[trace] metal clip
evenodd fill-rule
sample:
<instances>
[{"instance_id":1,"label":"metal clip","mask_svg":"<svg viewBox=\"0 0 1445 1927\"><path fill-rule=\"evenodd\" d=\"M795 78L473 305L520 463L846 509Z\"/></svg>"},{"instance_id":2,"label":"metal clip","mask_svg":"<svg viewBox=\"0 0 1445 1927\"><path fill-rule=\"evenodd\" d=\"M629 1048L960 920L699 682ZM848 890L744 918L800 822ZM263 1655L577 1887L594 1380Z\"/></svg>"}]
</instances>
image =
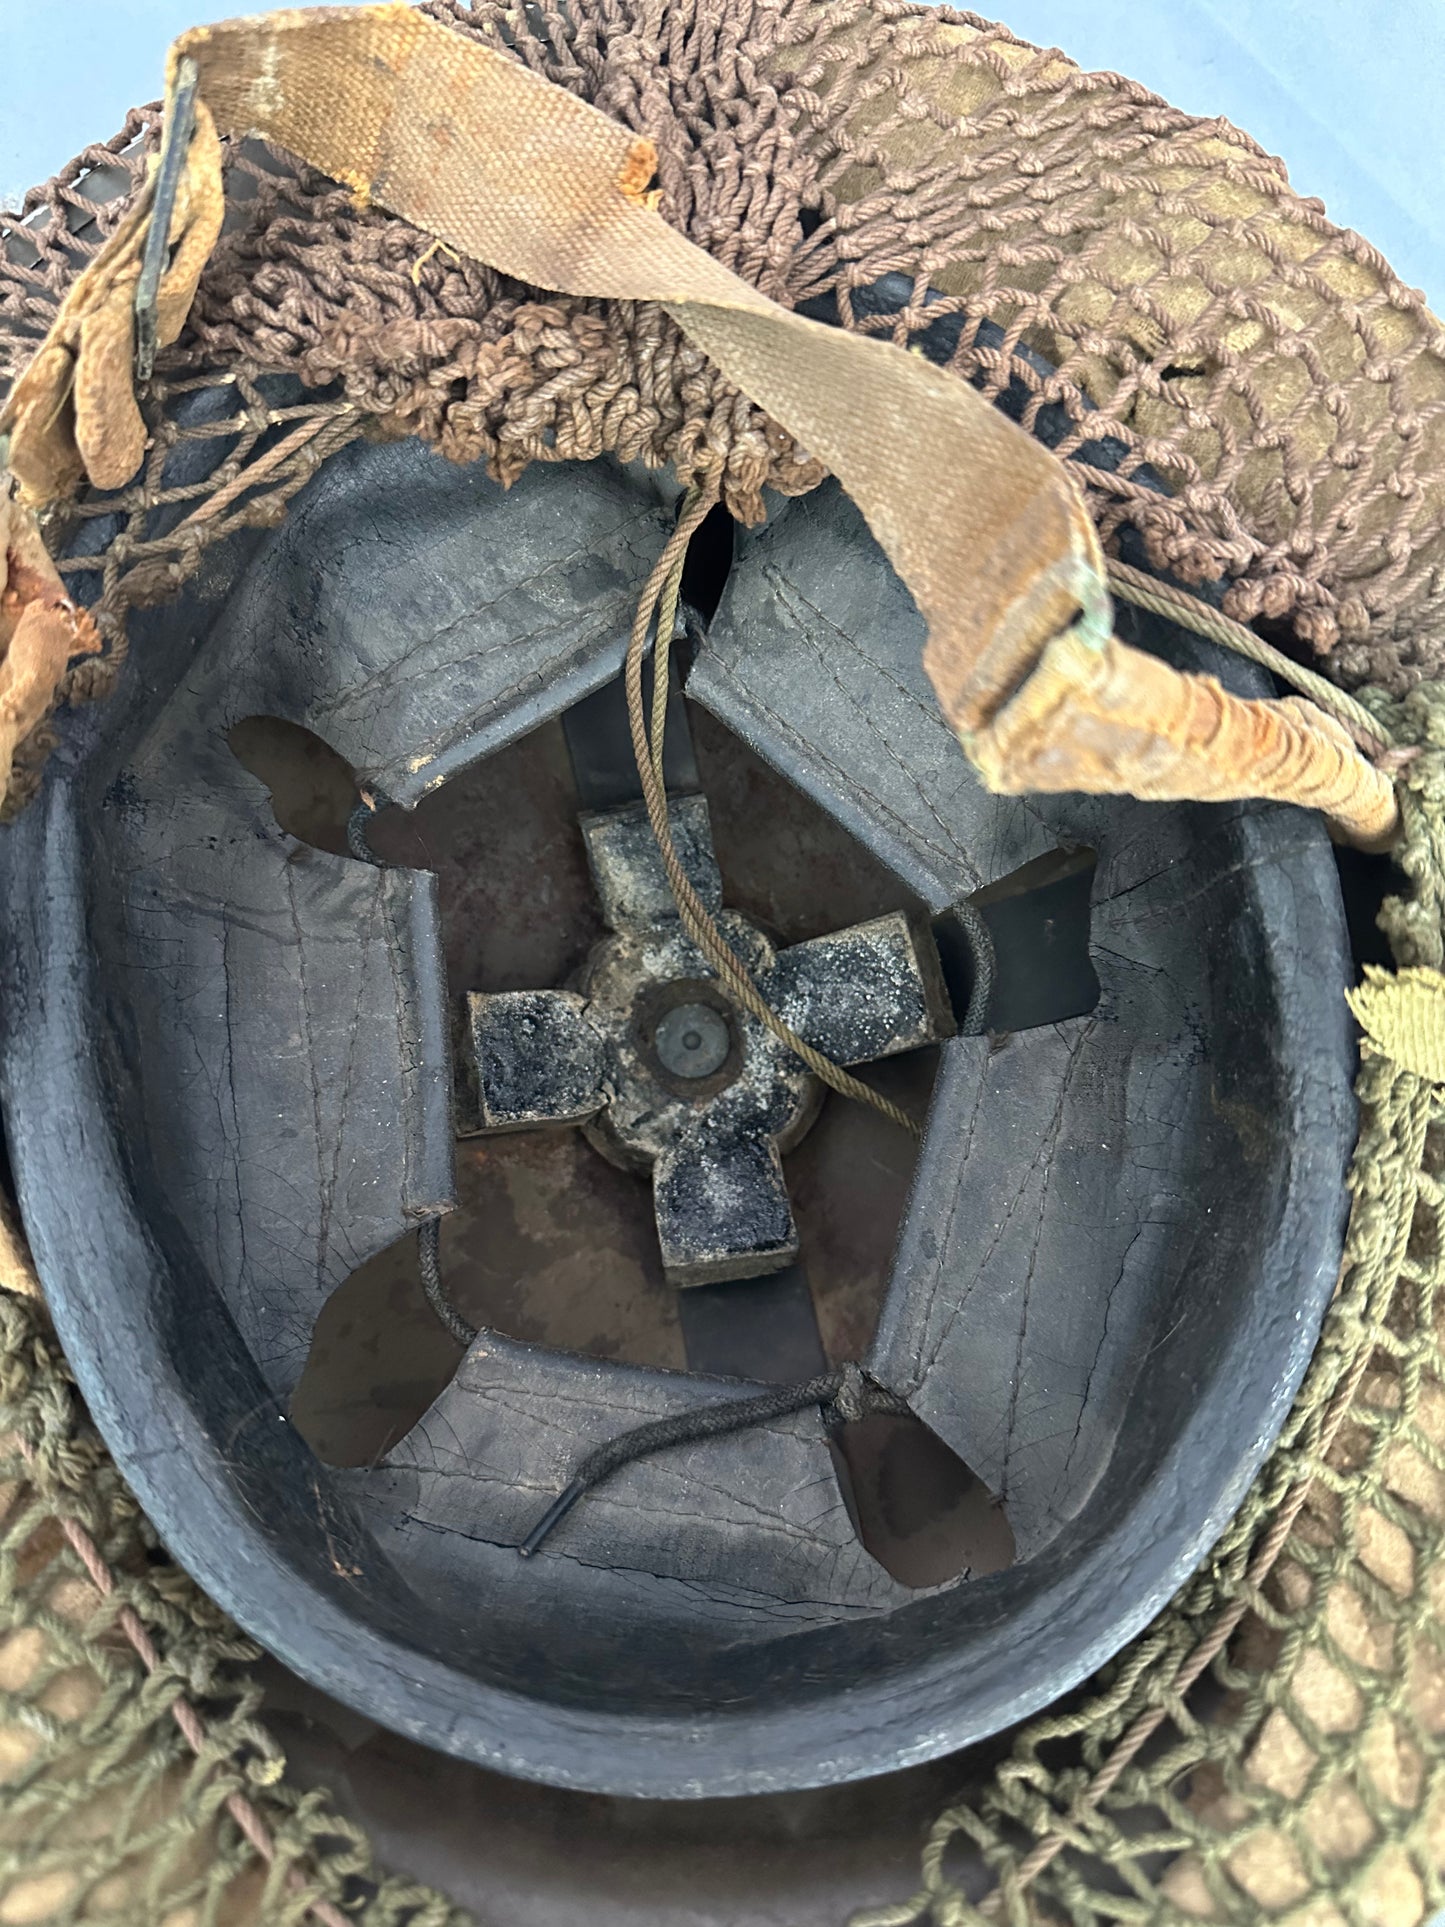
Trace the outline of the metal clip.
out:
<instances>
[{"instance_id":1,"label":"metal clip","mask_svg":"<svg viewBox=\"0 0 1445 1927\"><path fill-rule=\"evenodd\" d=\"M169 258L169 235L172 215L195 124L199 69L194 59L184 56L177 65L175 84L167 100L159 163L154 180L151 218L144 245L141 270L134 297L135 329L135 373L138 383L151 379L158 347L158 298L161 279Z\"/></svg>"}]
</instances>

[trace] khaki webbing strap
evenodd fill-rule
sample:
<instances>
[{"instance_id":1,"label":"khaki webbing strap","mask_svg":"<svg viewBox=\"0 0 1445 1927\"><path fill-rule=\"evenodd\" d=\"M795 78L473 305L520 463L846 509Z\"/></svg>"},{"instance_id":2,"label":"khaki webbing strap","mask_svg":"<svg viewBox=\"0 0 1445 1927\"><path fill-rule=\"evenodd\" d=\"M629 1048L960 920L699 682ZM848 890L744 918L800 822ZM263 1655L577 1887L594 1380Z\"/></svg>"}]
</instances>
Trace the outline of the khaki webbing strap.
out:
<instances>
[{"instance_id":1,"label":"khaki webbing strap","mask_svg":"<svg viewBox=\"0 0 1445 1927\"><path fill-rule=\"evenodd\" d=\"M1148 725L1131 716L1112 761L1109 712L1098 711L1082 756L1070 754L1075 716L1095 712L1087 673L1075 701L1050 701L1051 754L1032 756L1026 782L1010 770L1008 716L1049 644L1069 633L1080 663L1107 649L1113 669L1126 675L1137 654L1112 640L1101 549L1079 492L1063 464L957 378L886 342L826 327L780 308L669 226L655 208L653 146L504 53L446 29L403 4L274 13L191 30L170 51L171 92L184 63L195 63L201 98L220 134L266 137L457 250L522 281L560 293L659 302L727 377L839 477L917 602L929 629L925 663L946 715L995 787L1128 790L1135 770L1149 768L1155 796L1257 795L1314 803L1324 794L1343 833L1373 843L1389 837L1397 820L1391 782L1351 749L1344 771L1337 734L1302 721L1298 705L1252 704L1253 727L1207 740L1163 741L1152 755ZM11 465L33 497L66 486L65 467L50 448L37 460L31 429L66 419L65 366L42 350L0 418L12 435ZM89 291L86 330L70 363L76 440L81 450L106 440L85 412L98 406L85 362L110 344ZM220 166L202 123L190 148L187 201L209 220ZM1245 738L1260 760L1230 771L1234 788L1219 789L1219 760ZM173 225L172 282L182 260L199 275L190 227ZM72 291L52 333L61 333L86 281L105 269L109 244ZM120 276L110 298L118 305L133 299ZM114 406L133 408L128 381Z\"/></svg>"}]
</instances>

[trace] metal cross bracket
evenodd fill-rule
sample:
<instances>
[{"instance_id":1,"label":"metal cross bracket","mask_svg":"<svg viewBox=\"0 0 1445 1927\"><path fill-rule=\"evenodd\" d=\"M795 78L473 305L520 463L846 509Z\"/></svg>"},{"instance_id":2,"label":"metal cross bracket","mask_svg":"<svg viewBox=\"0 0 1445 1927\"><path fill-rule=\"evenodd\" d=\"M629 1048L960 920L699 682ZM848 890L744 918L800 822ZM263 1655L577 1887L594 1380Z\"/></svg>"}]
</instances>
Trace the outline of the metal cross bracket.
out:
<instances>
[{"instance_id":1,"label":"metal cross bracket","mask_svg":"<svg viewBox=\"0 0 1445 1927\"><path fill-rule=\"evenodd\" d=\"M666 1278L679 1287L750 1277L780 1269L796 1259L799 1241L780 1161L816 1118L823 1089L798 1058L755 1019L735 1008L682 928L643 806L636 805L579 819L609 935L596 946L575 986L559 990L470 994L470 1033L482 1131L579 1124L602 1154L627 1169L651 1173L658 1233ZM935 1042L953 1033L953 1020L931 933L900 912L780 950L750 921L724 907L705 798L689 794L672 800L674 840L691 880L774 1010L801 1036L841 1064L859 1065Z\"/></svg>"}]
</instances>

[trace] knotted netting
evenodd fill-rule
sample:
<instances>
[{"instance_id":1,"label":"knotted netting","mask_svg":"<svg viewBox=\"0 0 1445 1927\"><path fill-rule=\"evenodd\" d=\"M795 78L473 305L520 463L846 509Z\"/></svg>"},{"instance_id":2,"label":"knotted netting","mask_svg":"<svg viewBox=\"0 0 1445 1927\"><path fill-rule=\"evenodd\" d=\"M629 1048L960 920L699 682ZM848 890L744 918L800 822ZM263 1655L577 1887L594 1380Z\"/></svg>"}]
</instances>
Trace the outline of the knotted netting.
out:
<instances>
[{"instance_id":1,"label":"knotted netting","mask_svg":"<svg viewBox=\"0 0 1445 1927\"><path fill-rule=\"evenodd\" d=\"M1186 584L1223 583L1225 608L1370 698L1396 743L1424 746L1405 774L1404 887L1384 920L1399 965L1445 963L1445 710L1432 683L1445 642L1445 331L1374 250L1290 190L1283 168L1227 123L1194 121L1117 75L1091 75L972 16L903 3L574 0L519 9L431 0L432 17L500 48L655 141L663 215L773 299L901 340L952 328L950 365L1072 461L1107 548L1134 530L1149 562ZM1445 1368L1438 1324L1445 1096L1433 1078L1374 1047L1365 1054L1347 1262L1312 1371L1275 1451L1223 1542L1170 1607L1066 1713L1029 1723L980 1797L939 1819L919 1893L888 1920L1251 1921L1415 1923L1445 1898L1440 1766L1445 1707L1437 1548L1445 1515ZM530 462L617 457L721 474L722 500L744 522L822 480L820 464L724 380L659 307L564 296L507 280L274 151L249 142L227 152L227 224L184 332L141 397L151 443L134 481L56 510L45 530L70 591L91 609L106 647L67 678L60 706L104 694L124 663L127 611L173 595L223 536L274 522L324 459L354 437L413 435L508 482ZM3 1551L0 1921L296 1919L342 1904L375 1921L450 1921L448 1902L384 1880L320 1796L291 1789L246 1672L252 1651L165 1558L80 1407L13 1240L0 1338L10 1479ZM23 367L79 270L126 211L157 142L158 112L144 108L0 222L0 379ZM61 712L23 745L6 809L31 796ZM955 1875L957 1843L983 1856L993 1895L969 1897Z\"/></svg>"}]
</instances>

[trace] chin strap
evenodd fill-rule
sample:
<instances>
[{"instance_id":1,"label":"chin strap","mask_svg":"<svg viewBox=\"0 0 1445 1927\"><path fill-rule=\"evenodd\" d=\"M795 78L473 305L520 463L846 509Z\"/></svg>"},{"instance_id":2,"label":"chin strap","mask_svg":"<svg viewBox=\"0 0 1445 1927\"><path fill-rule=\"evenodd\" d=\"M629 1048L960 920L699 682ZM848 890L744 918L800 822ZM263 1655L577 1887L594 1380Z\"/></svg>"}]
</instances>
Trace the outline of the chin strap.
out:
<instances>
[{"instance_id":1,"label":"chin strap","mask_svg":"<svg viewBox=\"0 0 1445 1927\"><path fill-rule=\"evenodd\" d=\"M223 200L219 135L265 137L460 252L532 285L569 294L659 303L720 370L842 481L913 596L929 628L925 663L944 712L985 781L998 790L1082 790L1170 799L1272 798L1324 809L1343 838L1382 847L1399 823L1393 785L1329 720L1298 702L1241 702L1206 677L1183 675L1114 639L1103 555L1080 493L1063 463L956 377L891 343L823 325L781 308L671 227L658 210L654 146L503 52L451 31L404 4L288 11L192 29L171 48L163 155L146 193L70 291L40 352L16 385L0 423L11 434L11 466L31 500L53 500L86 475L99 487L119 486L140 462L145 434L133 387L152 350L176 337L219 229Z\"/></svg>"}]
</instances>

